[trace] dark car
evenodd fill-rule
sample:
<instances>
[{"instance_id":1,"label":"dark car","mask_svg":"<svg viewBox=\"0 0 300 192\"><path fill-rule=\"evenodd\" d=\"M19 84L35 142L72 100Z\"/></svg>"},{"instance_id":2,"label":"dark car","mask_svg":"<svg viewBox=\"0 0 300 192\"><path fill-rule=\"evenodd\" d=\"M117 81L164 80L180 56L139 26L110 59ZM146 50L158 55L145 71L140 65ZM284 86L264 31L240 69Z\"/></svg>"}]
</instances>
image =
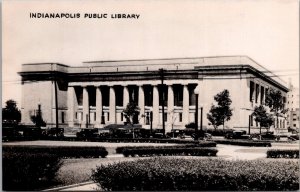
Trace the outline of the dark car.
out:
<instances>
[{"instance_id":1,"label":"dark car","mask_svg":"<svg viewBox=\"0 0 300 192\"><path fill-rule=\"evenodd\" d=\"M246 139L249 137L245 135L247 133L244 131L231 131L233 132L228 132L225 134L225 138L228 139Z\"/></svg>"},{"instance_id":2,"label":"dark car","mask_svg":"<svg viewBox=\"0 0 300 192\"><path fill-rule=\"evenodd\" d=\"M261 139L264 140L279 140L280 138L281 137L273 134L275 133L271 132L266 132L261 134Z\"/></svg>"},{"instance_id":3,"label":"dark car","mask_svg":"<svg viewBox=\"0 0 300 192\"><path fill-rule=\"evenodd\" d=\"M98 129L94 129L84 128L85 129L81 129L81 131L76 133L76 136L79 138L95 138L99 136Z\"/></svg>"},{"instance_id":4,"label":"dark car","mask_svg":"<svg viewBox=\"0 0 300 192\"><path fill-rule=\"evenodd\" d=\"M185 134L184 130L178 129L173 129L171 132L167 132L166 135L171 138L182 138L186 135Z\"/></svg>"},{"instance_id":5,"label":"dark car","mask_svg":"<svg viewBox=\"0 0 300 192\"><path fill-rule=\"evenodd\" d=\"M293 134L289 136L288 139L293 141L298 140L299 140L299 135L297 134Z\"/></svg>"}]
</instances>

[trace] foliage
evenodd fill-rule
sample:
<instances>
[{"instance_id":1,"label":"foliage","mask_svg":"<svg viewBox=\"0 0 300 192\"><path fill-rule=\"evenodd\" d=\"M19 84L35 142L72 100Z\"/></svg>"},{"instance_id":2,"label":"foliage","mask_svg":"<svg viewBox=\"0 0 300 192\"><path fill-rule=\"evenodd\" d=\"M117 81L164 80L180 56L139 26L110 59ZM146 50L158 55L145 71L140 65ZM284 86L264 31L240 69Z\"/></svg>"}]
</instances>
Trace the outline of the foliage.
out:
<instances>
[{"instance_id":1,"label":"foliage","mask_svg":"<svg viewBox=\"0 0 300 192\"><path fill-rule=\"evenodd\" d=\"M190 144L182 145L164 146L129 146L117 147L116 149L116 153L123 153L123 150L131 150L145 149L145 150L149 149L153 149L153 148L157 149L161 149L178 148L187 148L204 147L216 147L216 143L214 142L209 142L205 141L198 144Z\"/></svg>"},{"instance_id":2,"label":"foliage","mask_svg":"<svg viewBox=\"0 0 300 192\"><path fill-rule=\"evenodd\" d=\"M93 146L12 146L6 145L2 148L4 152L16 152L14 153L21 152L25 152L30 154L33 153L41 153L54 154L62 158L81 158L79 157L88 158L93 157L97 158L101 156L103 158L107 156L108 154L107 150L103 147Z\"/></svg>"},{"instance_id":3,"label":"foliage","mask_svg":"<svg viewBox=\"0 0 300 192\"><path fill-rule=\"evenodd\" d=\"M37 190L45 188L55 182L55 178L59 169L62 164L61 158L56 155L52 154L47 154L47 152L33 153L24 152L20 151L16 152L10 151L4 151L2 161L3 165L2 169L3 177L3 190L14 190L12 191L20 190L24 191L27 190Z\"/></svg>"},{"instance_id":4,"label":"foliage","mask_svg":"<svg viewBox=\"0 0 300 192\"><path fill-rule=\"evenodd\" d=\"M287 109L284 109L284 106L285 104L283 100L283 97L280 91L278 90L271 89L267 92L266 93L266 105L271 109L270 111L274 113L274 114L277 118L277 126L278 124L278 118L279 116L283 116L287 111Z\"/></svg>"},{"instance_id":5,"label":"foliage","mask_svg":"<svg viewBox=\"0 0 300 192\"><path fill-rule=\"evenodd\" d=\"M217 106L213 105L212 105L210 110L207 116L208 119L214 127L216 129L218 126L223 125L223 129L225 121L229 121L232 115L232 110L230 107L230 106L232 102L229 95L229 92L226 88L225 90L221 92L214 96L214 100L217 102Z\"/></svg>"},{"instance_id":6,"label":"foliage","mask_svg":"<svg viewBox=\"0 0 300 192\"><path fill-rule=\"evenodd\" d=\"M185 127L188 128L196 128L197 125L193 122L192 123L186 124Z\"/></svg>"},{"instance_id":7,"label":"foliage","mask_svg":"<svg viewBox=\"0 0 300 192\"><path fill-rule=\"evenodd\" d=\"M299 149L293 149L295 150L289 149L291 150L283 149L271 149L267 151L267 158L297 158L298 160L299 156Z\"/></svg>"},{"instance_id":8,"label":"foliage","mask_svg":"<svg viewBox=\"0 0 300 192\"><path fill-rule=\"evenodd\" d=\"M19 109L18 110L16 101L12 100L8 100L7 102L6 100L6 104L5 108L2 109L2 118L4 123L18 124L21 120L21 113Z\"/></svg>"},{"instance_id":9,"label":"foliage","mask_svg":"<svg viewBox=\"0 0 300 192\"><path fill-rule=\"evenodd\" d=\"M37 109L37 114L35 115L33 115L30 117L32 122L38 127L46 126L46 122L43 120L42 115L40 108L40 105L38 111Z\"/></svg>"},{"instance_id":10,"label":"foliage","mask_svg":"<svg viewBox=\"0 0 300 192\"><path fill-rule=\"evenodd\" d=\"M145 157L150 156L170 156L174 155L179 156L190 156L188 155L195 156L216 156L216 155L218 151L219 150L211 148L193 147L173 147L157 148L153 147L151 148L146 148L128 149L130 148L123 149L122 153L125 157L132 156L132 157L136 156L136 155Z\"/></svg>"},{"instance_id":11,"label":"foliage","mask_svg":"<svg viewBox=\"0 0 300 192\"><path fill-rule=\"evenodd\" d=\"M126 107L123 111L124 116L126 119L127 123L132 125L133 123L133 117L140 114L140 108L135 104L137 103L131 102L129 103L128 103Z\"/></svg>"},{"instance_id":12,"label":"foliage","mask_svg":"<svg viewBox=\"0 0 300 192\"><path fill-rule=\"evenodd\" d=\"M260 160L250 161L229 161L221 159L192 159L187 159L167 157L161 158L150 158L134 161L122 162L106 165L102 165L93 170L92 178L95 182L100 184L103 190L108 191L112 190L117 191L196 191L204 190L207 191L211 190L218 191L260 191L271 190L275 191L292 190L299 190L299 175L298 177L299 167L296 161L274 162Z\"/></svg>"},{"instance_id":13,"label":"foliage","mask_svg":"<svg viewBox=\"0 0 300 192\"><path fill-rule=\"evenodd\" d=\"M271 127L270 126L273 124L274 118L273 120L273 115L267 113L265 108L263 108L265 107L261 105L258 107L256 106L253 113L251 114L255 117L255 121L259 122L260 124L260 135L261 133L261 127L266 127L267 129Z\"/></svg>"},{"instance_id":14,"label":"foliage","mask_svg":"<svg viewBox=\"0 0 300 192\"><path fill-rule=\"evenodd\" d=\"M260 141L244 140L230 140L226 139L228 140L217 140L213 141L216 142L218 144L227 144L234 145L247 146L264 147L271 147L271 143L267 141Z\"/></svg>"}]
</instances>

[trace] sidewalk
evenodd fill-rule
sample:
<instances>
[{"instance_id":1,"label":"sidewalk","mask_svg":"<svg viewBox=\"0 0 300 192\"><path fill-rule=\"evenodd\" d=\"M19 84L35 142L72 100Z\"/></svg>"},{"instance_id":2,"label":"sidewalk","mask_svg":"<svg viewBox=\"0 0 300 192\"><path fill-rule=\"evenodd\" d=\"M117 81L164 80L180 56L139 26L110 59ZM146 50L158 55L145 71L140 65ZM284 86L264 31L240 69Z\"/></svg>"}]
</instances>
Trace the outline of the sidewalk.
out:
<instances>
[{"instance_id":1,"label":"sidewalk","mask_svg":"<svg viewBox=\"0 0 300 192\"><path fill-rule=\"evenodd\" d=\"M76 184L65 186L54 188L48 189L43 191L99 191L101 189L97 184L92 181L89 181L87 182Z\"/></svg>"}]
</instances>

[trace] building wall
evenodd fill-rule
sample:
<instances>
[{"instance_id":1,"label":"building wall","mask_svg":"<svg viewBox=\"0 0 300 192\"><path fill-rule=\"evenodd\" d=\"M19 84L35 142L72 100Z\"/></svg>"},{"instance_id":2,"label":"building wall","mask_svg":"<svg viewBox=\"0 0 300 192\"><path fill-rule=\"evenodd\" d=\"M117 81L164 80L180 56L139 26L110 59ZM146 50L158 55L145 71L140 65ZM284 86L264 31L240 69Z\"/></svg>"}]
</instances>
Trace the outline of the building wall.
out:
<instances>
[{"instance_id":1,"label":"building wall","mask_svg":"<svg viewBox=\"0 0 300 192\"><path fill-rule=\"evenodd\" d=\"M27 124L34 124L31 120L31 116L36 114L37 109L39 104L41 105L42 118L46 123L52 122L54 113L52 113L52 109L53 93L52 85L51 81L40 81L36 82L25 82L22 87L22 97L26 99L22 99L21 113L22 111L22 123Z\"/></svg>"},{"instance_id":2,"label":"building wall","mask_svg":"<svg viewBox=\"0 0 300 192\"><path fill-rule=\"evenodd\" d=\"M54 127L56 119L55 108L55 99L54 84L50 81L38 81L36 82L25 82L22 87L22 98L27 98L22 100L22 105L21 109L22 115L22 123L27 124L34 124L31 120L31 116L37 113L39 103L41 106L41 111L43 120L47 123L47 126ZM58 106L58 123L62 126L67 126L67 118L68 120L67 113L68 109L67 102L67 91L59 89L59 86L57 90ZM64 123L61 122L64 121Z\"/></svg>"}]
</instances>

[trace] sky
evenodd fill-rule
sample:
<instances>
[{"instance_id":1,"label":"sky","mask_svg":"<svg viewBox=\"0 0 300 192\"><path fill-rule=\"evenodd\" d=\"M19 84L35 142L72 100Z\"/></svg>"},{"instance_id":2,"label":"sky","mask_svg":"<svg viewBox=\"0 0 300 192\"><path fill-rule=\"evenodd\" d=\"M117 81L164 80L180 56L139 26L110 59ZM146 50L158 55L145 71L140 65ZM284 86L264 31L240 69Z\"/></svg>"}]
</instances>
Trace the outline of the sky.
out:
<instances>
[{"instance_id":1,"label":"sky","mask_svg":"<svg viewBox=\"0 0 300 192\"><path fill-rule=\"evenodd\" d=\"M132 1L126 0L122 1L114 0L108 1L76 0L44 1L32 0L3 0L2 9L2 105L9 99L15 99L20 108L21 96L21 77L16 73L20 71L23 63L57 62L73 66L82 65L83 61L146 59L214 56L237 55L246 55L276 74L281 77L284 81L288 82L290 78L294 86L299 87L299 0L167 0ZM30 13L61 13L80 14L80 18L30 18ZM111 19L109 14L136 14L140 15L138 19ZM108 18L104 19L90 18L84 18L85 13L108 14Z\"/></svg>"}]
</instances>

